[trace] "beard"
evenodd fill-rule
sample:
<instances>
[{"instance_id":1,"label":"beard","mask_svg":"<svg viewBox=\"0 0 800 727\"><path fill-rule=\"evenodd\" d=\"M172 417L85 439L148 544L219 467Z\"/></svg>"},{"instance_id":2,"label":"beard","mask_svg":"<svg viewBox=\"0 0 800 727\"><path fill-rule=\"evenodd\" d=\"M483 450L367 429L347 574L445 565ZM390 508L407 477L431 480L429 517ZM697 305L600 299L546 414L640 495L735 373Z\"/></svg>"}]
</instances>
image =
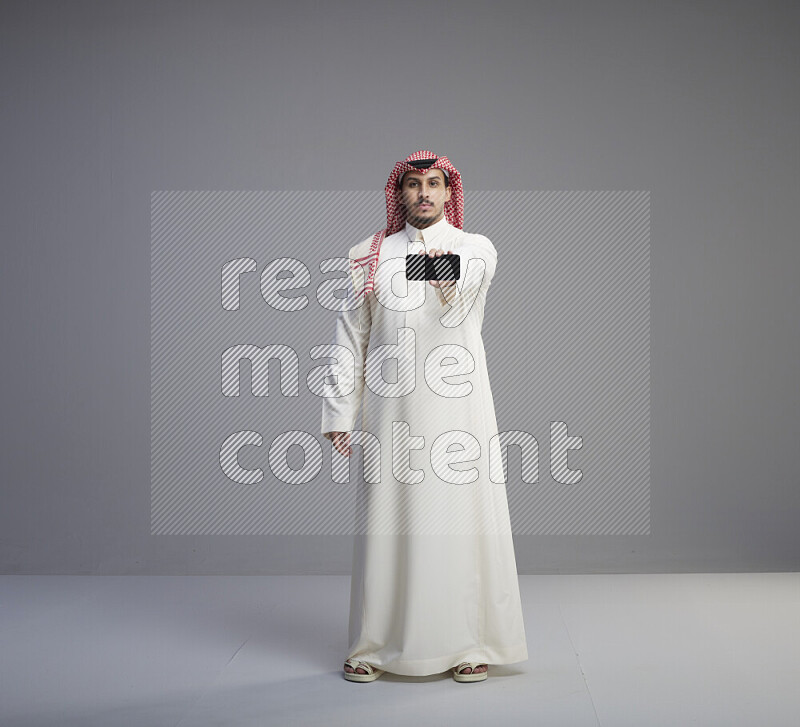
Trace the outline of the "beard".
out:
<instances>
[{"instance_id":1,"label":"beard","mask_svg":"<svg viewBox=\"0 0 800 727\"><path fill-rule=\"evenodd\" d=\"M443 205L439 207L432 203L428 203L432 206L424 209L420 209L419 204L415 204L410 210L406 208L406 219L413 226L419 226L414 223L427 223L436 220L441 216L443 209Z\"/></svg>"}]
</instances>

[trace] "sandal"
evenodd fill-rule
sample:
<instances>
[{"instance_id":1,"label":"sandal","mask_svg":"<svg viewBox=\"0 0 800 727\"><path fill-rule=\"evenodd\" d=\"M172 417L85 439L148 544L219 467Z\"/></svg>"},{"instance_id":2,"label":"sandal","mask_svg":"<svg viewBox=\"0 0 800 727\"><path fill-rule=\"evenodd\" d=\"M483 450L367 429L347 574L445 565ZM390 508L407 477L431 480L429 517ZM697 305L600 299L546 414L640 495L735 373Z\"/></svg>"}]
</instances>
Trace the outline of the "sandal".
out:
<instances>
[{"instance_id":1,"label":"sandal","mask_svg":"<svg viewBox=\"0 0 800 727\"><path fill-rule=\"evenodd\" d=\"M488 676L488 665L478 662L461 662L456 666L451 668L453 679L458 682L472 682L485 680ZM481 665L487 666L487 670L482 672L475 672L475 668ZM473 670L469 673L460 673L460 670L469 667Z\"/></svg>"},{"instance_id":2,"label":"sandal","mask_svg":"<svg viewBox=\"0 0 800 727\"><path fill-rule=\"evenodd\" d=\"M349 658L345 661L345 665L353 667L353 672L344 671L344 675L345 679L356 682L369 682L373 681L383 674L383 670L377 668L364 661L359 660L355 658ZM367 673L363 674L354 671L360 667L365 669Z\"/></svg>"}]
</instances>

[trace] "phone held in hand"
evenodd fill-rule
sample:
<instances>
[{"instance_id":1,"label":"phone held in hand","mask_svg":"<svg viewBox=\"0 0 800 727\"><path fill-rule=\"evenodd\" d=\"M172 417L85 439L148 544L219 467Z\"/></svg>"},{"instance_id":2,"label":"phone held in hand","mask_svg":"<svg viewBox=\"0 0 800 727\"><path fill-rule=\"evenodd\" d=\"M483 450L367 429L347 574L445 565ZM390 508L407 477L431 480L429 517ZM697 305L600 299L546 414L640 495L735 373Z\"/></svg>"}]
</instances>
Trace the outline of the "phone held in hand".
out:
<instances>
[{"instance_id":1,"label":"phone held in hand","mask_svg":"<svg viewBox=\"0 0 800 727\"><path fill-rule=\"evenodd\" d=\"M432 256L425 254L414 253L406 255L406 280L460 280L460 255L451 253L438 256Z\"/></svg>"}]
</instances>

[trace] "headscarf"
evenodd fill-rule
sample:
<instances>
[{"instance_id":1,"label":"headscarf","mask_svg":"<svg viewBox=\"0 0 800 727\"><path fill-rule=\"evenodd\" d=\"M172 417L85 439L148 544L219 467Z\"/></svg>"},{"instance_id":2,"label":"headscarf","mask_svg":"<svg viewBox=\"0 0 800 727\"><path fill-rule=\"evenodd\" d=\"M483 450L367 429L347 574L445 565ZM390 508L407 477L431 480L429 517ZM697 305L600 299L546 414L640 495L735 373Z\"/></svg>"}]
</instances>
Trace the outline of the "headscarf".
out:
<instances>
[{"instance_id":1,"label":"headscarf","mask_svg":"<svg viewBox=\"0 0 800 727\"><path fill-rule=\"evenodd\" d=\"M406 221L406 210L401 200L400 183L404 174L409 171L416 171L425 174L431 169L441 169L447 177L452 196L444 205L444 215L448 222L459 229L463 229L463 215L464 211L462 182L460 174L446 156L439 156L427 150L420 150L397 162L389 177L385 189L387 216L387 226L373 235L367 250L366 242L355 246L350 253L350 262L357 298L365 297L374 287L374 279L377 268L381 245L385 237L403 229ZM363 301L361 306L362 312L367 303ZM367 266L366 279L364 273L363 266Z\"/></svg>"}]
</instances>

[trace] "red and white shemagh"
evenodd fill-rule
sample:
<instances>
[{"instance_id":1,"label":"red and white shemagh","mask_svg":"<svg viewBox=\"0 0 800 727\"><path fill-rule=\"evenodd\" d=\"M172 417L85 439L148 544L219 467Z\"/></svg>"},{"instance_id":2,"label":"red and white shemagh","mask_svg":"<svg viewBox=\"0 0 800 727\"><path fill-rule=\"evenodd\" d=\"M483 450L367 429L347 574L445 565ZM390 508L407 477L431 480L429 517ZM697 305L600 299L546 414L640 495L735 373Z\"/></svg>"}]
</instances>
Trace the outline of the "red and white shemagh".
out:
<instances>
[{"instance_id":1,"label":"red and white shemagh","mask_svg":"<svg viewBox=\"0 0 800 727\"><path fill-rule=\"evenodd\" d=\"M403 229L406 221L406 210L401 200L400 181L405 172L414 171L425 174L431 169L441 169L449 175L449 185L451 189L451 198L443 204L445 217L452 226L462 229L464 211L462 182L460 174L446 156L439 156L427 150L420 150L408 156L405 160L397 162L389 177L385 189L387 212L387 226L374 235L367 250L363 243L354 247L350 254L350 264L355 286L357 299L373 290L381 245L385 237ZM419 168L409 163L415 161L436 159L428 168ZM367 266L366 279L362 285L357 283L363 279L363 266Z\"/></svg>"}]
</instances>

